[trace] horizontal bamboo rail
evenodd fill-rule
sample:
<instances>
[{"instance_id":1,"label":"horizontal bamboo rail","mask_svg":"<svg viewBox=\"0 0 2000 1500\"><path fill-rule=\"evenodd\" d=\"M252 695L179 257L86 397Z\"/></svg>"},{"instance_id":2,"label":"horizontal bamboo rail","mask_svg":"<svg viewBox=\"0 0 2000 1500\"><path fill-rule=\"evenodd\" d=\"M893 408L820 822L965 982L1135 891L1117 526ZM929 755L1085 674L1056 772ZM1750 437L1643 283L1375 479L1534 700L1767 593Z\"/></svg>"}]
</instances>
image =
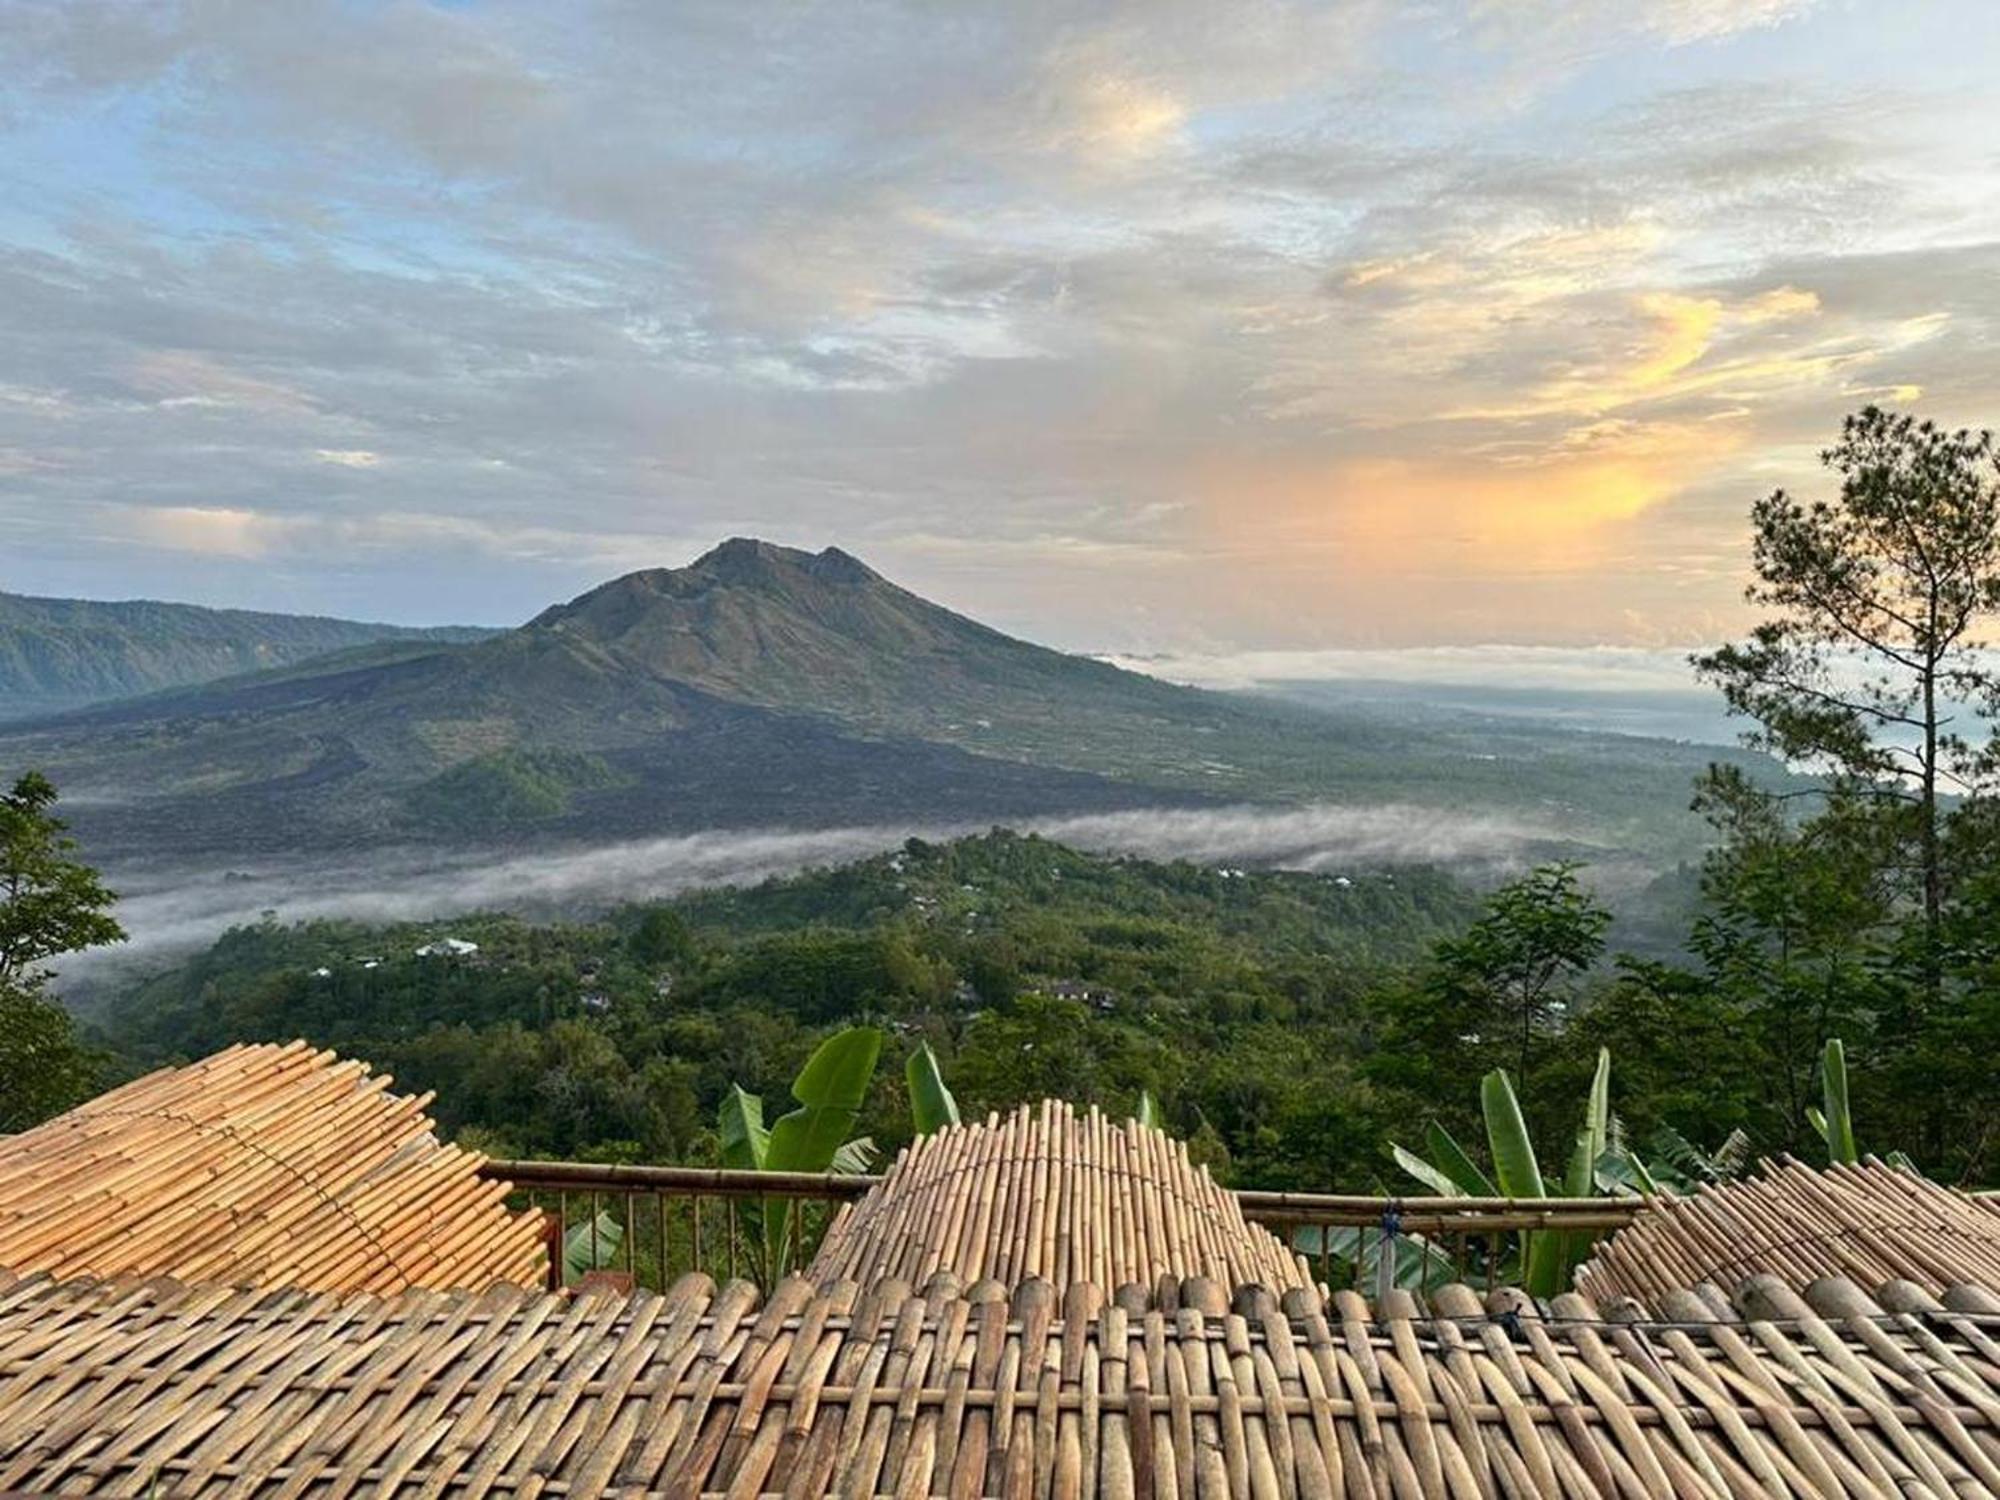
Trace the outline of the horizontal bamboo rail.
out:
<instances>
[{"instance_id":1,"label":"horizontal bamboo rail","mask_svg":"<svg viewBox=\"0 0 2000 1500\"><path fill-rule=\"evenodd\" d=\"M495 1159L483 1163L481 1176L526 1190L553 1190L615 1192L628 1190L681 1196L744 1197L793 1196L847 1201L861 1197L881 1179L877 1176L827 1173L767 1172L749 1170L593 1162Z\"/></svg>"},{"instance_id":2,"label":"horizontal bamboo rail","mask_svg":"<svg viewBox=\"0 0 2000 1500\"><path fill-rule=\"evenodd\" d=\"M487 1161L480 1176L513 1187L519 1198L551 1215L558 1238L576 1227L590 1240L589 1262L623 1274L636 1284L662 1289L681 1273L698 1271L720 1277L758 1274L760 1249L751 1221L768 1199L785 1221L785 1264L796 1268L810 1260L841 1205L857 1202L883 1179L871 1174L769 1172L686 1166L521 1159ZM1544 1230L1599 1233L1627 1227L1643 1209L1637 1198L1398 1197L1247 1189L1232 1193L1242 1217L1287 1239L1307 1257L1320 1281L1333 1285L1354 1274L1326 1250L1329 1231L1356 1231L1374 1247L1384 1235L1427 1238L1459 1273L1493 1284L1497 1243L1522 1232ZM618 1245L601 1255L593 1234L601 1213L619 1226Z\"/></svg>"},{"instance_id":3,"label":"horizontal bamboo rail","mask_svg":"<svg viewBox=\"0 0 2000 1500\"><path fill-rule=\"evenodd\" d=\"M1644 1208L1641 1199L1410 1196L1392 1197L1238 1189L1233 1194L1246 1218L1266 1222L1374 1227L1393 1209L1407 1230L1429 1223L1455 1229L1534 1227L1589 1228L1628 1225ZM491 1159L482 1164L481 1175L522 1189L615 1192L627 1190L683 1196L808 1197L843 1202L858 1199L883 1179L877 1174L800 1173L597 1162Z\"/></svg>"}]
</instances>

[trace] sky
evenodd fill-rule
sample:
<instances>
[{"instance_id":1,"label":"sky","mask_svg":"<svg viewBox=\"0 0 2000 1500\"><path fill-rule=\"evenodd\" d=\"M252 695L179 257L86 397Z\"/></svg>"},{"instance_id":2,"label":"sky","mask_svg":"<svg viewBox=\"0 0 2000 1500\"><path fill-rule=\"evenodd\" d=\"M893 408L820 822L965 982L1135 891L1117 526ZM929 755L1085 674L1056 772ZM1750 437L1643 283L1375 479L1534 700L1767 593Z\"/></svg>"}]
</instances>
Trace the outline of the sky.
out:
<instances>
[{"instance_id":1,"label":"sky","mask_svg":"<svg viewBox=\"0 0 2000 1500\"><path fill-rule=\"evenodd\" d=\"M1068 648L1198 659L1472 646L1678 651L1740 630L1748 506L1775 486L1823 487L1816 459L1844 413L1872 400L1961 425L1999 421L2000 5L1829 0L1290 0L769 4L746 0L0 0L0 589L93 597L151 597L414 622L514 623L619 571L683 563L730 534L848 549L905 585L1004 628Z\"/></svg>"}]
</instances>

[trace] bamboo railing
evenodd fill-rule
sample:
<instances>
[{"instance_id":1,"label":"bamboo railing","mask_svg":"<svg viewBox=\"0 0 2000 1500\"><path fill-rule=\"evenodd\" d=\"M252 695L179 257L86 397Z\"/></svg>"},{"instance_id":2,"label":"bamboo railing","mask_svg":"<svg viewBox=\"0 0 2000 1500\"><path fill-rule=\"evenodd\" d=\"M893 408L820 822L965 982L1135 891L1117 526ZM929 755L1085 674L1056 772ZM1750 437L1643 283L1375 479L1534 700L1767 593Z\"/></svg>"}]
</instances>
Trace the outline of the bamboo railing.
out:
<instances>
[{"instance_id":1,"label":"bamboo railing","mask_svg":"<svg viewBox=\"0 0 2000 1500\"><path fill-rule=\"evenodd\" d=\"M636 1286L663 1289L679 1276L697 1271L721 1279L752 1273L758 1265L750 1212L767 1198L790 1202L791 1267L810 1263L841 1205L857 1201L884 1179L876 1175L769 1173L713 1168L531 1160L494 1160L482 1164L480 1175L515 1189L515 1202L548 1213L561 1237L573 1229L586 1236L602 1214L619 1227L618 1240L601 1259ZM1267 1229L1306 1259L1313 1281L1332 1288L1356 1286L1373 1293L1374 1281L1360 1272L1357 1256L1336 1254L1337 1232L1379 1256L1384 1242L1419 1239L1437 1253L1420 1261L1419 1292L1454 1278L1493 1288L1499 1284L1500 1249L1514 1234L1535 1230L1605 1231L1629 1225L1642 1207L1638 1199L1535 1199L1427 1196L1404 1197L1239 1190L1227 1193L1244 1220Z\"/></svg>"}]
</instances>

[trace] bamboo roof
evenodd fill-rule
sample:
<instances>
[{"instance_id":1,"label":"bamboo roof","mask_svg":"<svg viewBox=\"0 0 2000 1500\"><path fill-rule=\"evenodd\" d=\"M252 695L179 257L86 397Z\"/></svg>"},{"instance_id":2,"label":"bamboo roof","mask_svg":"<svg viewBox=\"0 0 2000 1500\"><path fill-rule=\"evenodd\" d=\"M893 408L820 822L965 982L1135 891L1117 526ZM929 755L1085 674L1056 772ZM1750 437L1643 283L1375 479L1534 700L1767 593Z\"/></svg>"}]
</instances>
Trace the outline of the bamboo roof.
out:
<instances>
[{"instance_id":1,"label":"bamboo roof","mask_svg":"<svg viewBox=\"0 0 2000 1500\"><path fill-rule=\"evenodd\" d=\"M0 1144L0 1267L63 1276L168 1275L185 1280L341 1292L395 1292L411 1286L482 1287L497 1281L542 1285L548 1272L540 1219L505 1209L506 1184L479 1180L480 1157L438 1142L425 1110L429 1100L390 1093L388 1077L297 1043L232 1047L193 1065L154 1072Z\"/></svg>"},{"instance_id":2,"label":"bamboo roof","mask_svg":"<svg viewBox=\"0 0 2000 1500\"><path fill-rule=\"evenodd\" d=\"M808 1276L815 1281L849 1279L866 1285L889 1275L918 1283L943 1269L968 1285L990 1277L1010 1286L1035 1277L1066 1285L1078 1280L1108 1287L1202 1274L1230 1286L1256 1281L1281 1290L1311 1284L1305 1263L1267 1230L1247 1223L1235 1198L1190 1161L1185 1145L1134 1121L1114 1122L1094 1107L1082 1114L1066 1103L1045 1099L1040 1105L937 1131L906 1148L880 1182L856 1203L844 1206L825 1236Z\"/></svg>"},{"instance_id":3,"label":"bamboo roof","mask_svg":"<svg viewBox=\"0 0 2000 1500\"><path fill-rule=\"evenodd\" d=\"M484 1497L981 1496L1309 1500L1325 1497L1967 1495L2000 1494L2000 1299L1969 1287L1938 1299L1905 1282L1866 1295L1845 1280L1817 1284L1802 1297L1770 1278L1751 1279L1727 1305L1685 1305L1606 1319L1582 1296L1559 1297L1546 1320L1519 1296L1446 1288L1426 1311L1398 1293L1373 1312L1358 1298L1188 1281L1162 1306L1137 1286L1113 1293L1026 1280L1008 1297L991 1281L967 1296L948 1274L929 1285L784 1282L762 1307L752 1285L687 1277L662 1295L407 1292L390 1298L184 1286L164 1279L61 1283L0 1277L0 1490L75 1495Z\"/></svg>"},{"instance_id":4,"label":"bamboo roof","mask_svg":"<svg viewBox=\"0 0 2000 1500\"><path fill-rule=\"evenodd\" d=\"M1759 1175L1720 1185L1705 1185L1692 1195L1649 1200L1647 1211L1602 1244L1594 1258L1577 1269L1577 1288L1603 1301L1622 1295L1650 1300L1678 1287L1731 1286L1758 1272L1772 1272L1798 1285L1822 1276L1845 1276L1867 1285L1902 1278L1934 1291L1966 1281L2000 1289L2000 1201L1971 1197L1872 1159L1865 1163L1818 1170L1793 1160L1760 1163Z\"/></svg>"}]
</instances>

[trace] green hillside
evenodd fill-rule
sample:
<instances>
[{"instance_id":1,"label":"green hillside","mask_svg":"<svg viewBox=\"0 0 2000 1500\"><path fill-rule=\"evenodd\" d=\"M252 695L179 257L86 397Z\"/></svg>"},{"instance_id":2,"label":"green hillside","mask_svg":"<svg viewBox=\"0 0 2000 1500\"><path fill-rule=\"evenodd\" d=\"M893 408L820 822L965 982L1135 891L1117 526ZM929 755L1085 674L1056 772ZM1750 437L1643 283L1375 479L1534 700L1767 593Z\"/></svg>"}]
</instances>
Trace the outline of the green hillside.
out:
<instances>
[{"instance_id":1,"label":"green hillside","mask_svg":"<svg viewBox=\"0 0 2000 1500\"><path fill-rule=\"evenodd\" d=\"M0 594L0 719L22 718L293 663L361 645L388 640L464 641L488 633L469 629L420 629L326 618L216 609L149 601L106 602Z\"/></svg>"},{"instance_id":2,"label":"green hillside","mask_svg":"<svg viewBox=\"0 0 2000 1500\"><path fill-rule=\"evenodd\" d=\"M998 833L944 843L920 843L844 867L616 911L602 921L543 924L497 915L385 926L332 922L241 927L203 952L110 998L100 1020L131 1068L247 1040L301 1037L374 1060L410 1088L438 1088L440 1122L505 1152L699 1160L715 1108L732 1082L779 1093L820 1034L855 1018L887 1025L903 1042L925 1035L950 1057L955 1085L970 1109L1046 1093L1119 1105L1172 1079L1212 1117L1251 1172L1273 1179L1279 1161L1373 1166L1357 1098L1328 1114L1324 1068L1349 1069L1365 1037L1363 997L1472 917L1475 898L1446 876L1423 868L1332 877L1093 857L1039 838ZM872 1124L887 1145L908 1127L893 1071L885 1070ZM450 958L418 951L447 936L478 948Z\"/></svg>"}]
</instances>

